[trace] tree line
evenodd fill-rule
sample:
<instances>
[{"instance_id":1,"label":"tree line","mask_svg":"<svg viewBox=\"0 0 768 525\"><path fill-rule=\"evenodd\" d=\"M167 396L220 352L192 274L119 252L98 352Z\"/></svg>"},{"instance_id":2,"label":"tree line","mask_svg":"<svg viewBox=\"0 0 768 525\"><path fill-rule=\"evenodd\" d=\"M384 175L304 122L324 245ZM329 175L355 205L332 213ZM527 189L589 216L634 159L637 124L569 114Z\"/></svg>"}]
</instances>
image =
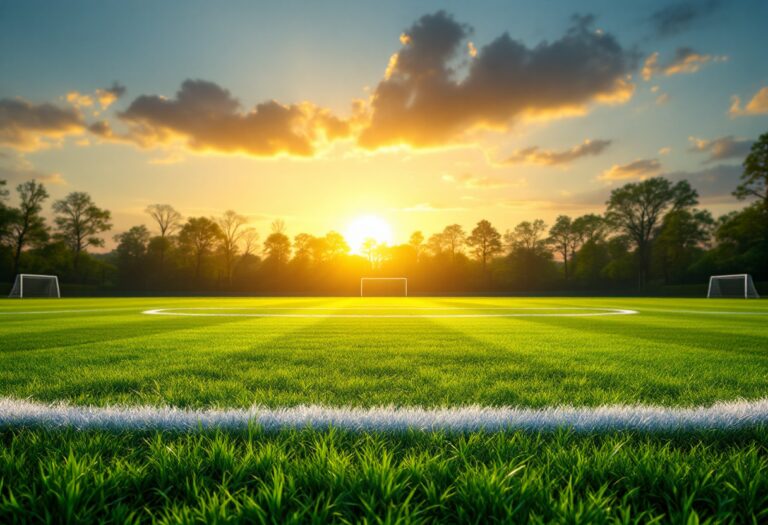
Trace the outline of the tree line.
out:
<instances>
[{"instance_id":1,"label":"tree line","mask_svg":"<svg viewBox=\"0 0 768 525\"><path fill-rule=\"evenodd\" d=\"M610 192L604 213L572 217L560 214L550 226L540 219L522 222L503 233L487 220L481 220L468 230L456 223L428 236L416 230L405 244L389 246L366 240L361 255L353 255L344 237L333 230L322 236L299 233L290 238L284 221L275 220L263 241L244 216L230 210L218 217L185 217L169 204L154 204L145 209L151 226L137 225L114 236L116 247L111 253L92 253L89 249L104 246L104 237L112 228L110 212L97 206L86 192L74 192L52 203L53 220L51 225L42 212L50 196L42 183L31 180L16 186L17 206L10 206L6 182L0 180L0 271L11 280L18 272L56 274L66 284L130 292L214 292L328 294L348 294L357 292L360 276L407 276L412 293L501 293L578 290L591 291L646 289L660 285L701 284L714 273L750 273L759 281L768 281L768 132L755 143L745 161L741 180L732 195L749 203L743 208L718 218L699 206L699 195L686 180L674 182L660 176L626 184Z\"/></svg>"}]
</instances>

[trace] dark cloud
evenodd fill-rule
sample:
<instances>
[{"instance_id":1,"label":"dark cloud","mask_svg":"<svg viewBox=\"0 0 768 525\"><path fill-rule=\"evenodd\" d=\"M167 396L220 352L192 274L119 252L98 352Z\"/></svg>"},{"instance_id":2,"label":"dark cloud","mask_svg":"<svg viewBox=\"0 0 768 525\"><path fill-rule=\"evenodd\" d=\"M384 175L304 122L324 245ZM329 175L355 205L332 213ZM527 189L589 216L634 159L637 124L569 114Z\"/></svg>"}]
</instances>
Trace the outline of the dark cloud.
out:
<instances>
[{"instance_id":1,"label":"dark cloud","mask_svg":"<svg viewBox=\"0 0 768 525\"><path fill-rule=\"evenodd\" d=\"M636 179L642 179L658 172L661 168L661 162L657 159L641 159L622 165L613 165L599 176L599 179L609 181L616 181Z\"/></svg>"},{"instance_id":2,"label":"dark cloud","mask_svg":"<svg viewBox=\"0 0 768 525\"><path fill-rule=\"evenodd\" d=\"M523 149L515 152L510 157L506 159L505 163L524 163L546 165L559 165L568 164L582 157L599 155L611 145L612 141L608 140L597 139L595 140L587 140L580 144L566 150L559 151L547 150L543 150L536 146Z\"/></svg>"},{"instance_id":3,"label":"dark cloud","mask_svg":"<svg viewBox=\"0 0 768 525\"><path fill-rule=\"evenodd\" d=\"M530 49L506 33L480 49L472 47L463 57L459 53L471 30L443 11L420 19L402 36L403 47L392 59L385 78L379 83L372 97L370 122L359 137L359 144L369 148L402 143L418 146L439 145L455 139L467 130L478 127L504 128L516 117L527 116L550 117L584 112L590 103L627 101L634 90L627 76L636 66L636 53L625 50L612 35L591 28L592 17L576 17L565 35L553 42L543 42ZM469 60L468 72L460 79L456 69L463 61Z\"/></svg>"},{"instance_id":4,"label":"dark cloud","mask_svg":"<svg viewBox=\"0 0 768 525\"><path fill-rule=\"evenodd\" d=\"M270 156L283 153L301 156L312 155L318 137L337 138L348 134L348 124L325 110L308 103L291 105L283 105L273 100L259 104L249 111L243 110L240 103L225 89L212 82L197 80L186 80L173 99L151 95L141 95L118 117L130 128L129 134L115 135L107 123L96 123L90 130L103 137L130 140L147 147L182 140L193 150L239 153L260 156Z\"/></svg>"},{"instance_id":5,"label":"dark cloud","mask_svg":"<svg viewBox=\"0 0 768 525\"><path fill-rule=\"evenodd\" d=\"M72 108L62 108L49 103L36 104L20 99L7 99L0 99L0 146L7 146L22 150L35 150L45 145L45 139L57 139L70 134L76 134L84 131L85 125L79 112Z\"/></svg>"},{"instance_id":6,"label":"dark cloud","mask_svg":"<svg viewBox=\"0 0 768 525\"><path fill-rule=\"evenodd\" d=\"M682 2L667 6L656 11L648 18L656 35L662 37L669 37L680 33L686 30L697 21L711 14L720 6L720 0L703 0L701 1L692 1Z\"/></svg>"},{"instance_id":7,"label":"dark cloud","mask_svg":"<svg viewBox=\"0 0 768 525\"><path fill-rule=\"evenodd\" d=\"M743 160L749 154L753 141L749 139L737 138L730 135L710 140L701 139L694 137L690 137L691 145L690 150L699 153L707 153L708 157L705 162L709 163L729 159L736 159Z\"/></svg>"},{"instance_id":8,"label":"dark cloud","mask_svg":"<svg viewBox=\"0 0 768 525\"><path fill-rule=\"evenodd\" d=\"M674 181L681 180L688 180L694 188L698 191L701 198L704 203L735 203L736 201L732 193L739 184L739 180L743 170L739 165L731 165L721 164L698 171L678 171L666 173L662 175Z\"/></svg>"}]
</instances>

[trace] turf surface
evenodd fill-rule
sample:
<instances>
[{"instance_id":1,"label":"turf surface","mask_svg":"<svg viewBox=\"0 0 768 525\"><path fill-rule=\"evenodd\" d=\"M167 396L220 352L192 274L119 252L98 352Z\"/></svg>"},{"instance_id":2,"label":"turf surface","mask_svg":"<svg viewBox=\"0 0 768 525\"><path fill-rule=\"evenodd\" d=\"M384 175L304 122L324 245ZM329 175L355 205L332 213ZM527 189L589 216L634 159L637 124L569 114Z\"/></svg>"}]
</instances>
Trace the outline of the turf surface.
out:
<instances>
[{"instance_id":1,"label":"turf surface","mask_svg":"<svg viewBox=\"0 0 768 525\"><path fill-rule=\"evenodd\" d=\"M537 407L565 404L592 406L610 403L692 406L739 398L754 399L768 397L768 303L742 300L569 299L75 299L0 302L0 396L76 404L173 405L183 407L289 406L314 402L330 406L452 406L473 404ZM758 523L768 521L768 427L753 427L736 432L659 433L489 432L342 432L337 430L157 432L56 429L0 427L0 522L105 522L420 523L540 522L545 523ZM141 311L162 308L234 309L238 313L301 312L388 315L493 311L499 308L540 308L539 313L559 313L558 308L621 308L639 311L636 315L596 317L507 317L503 318L403 317L359 318L317 317L184 317L143 315Z\"/></svg>"},{"instance_id":2,"label":"turf surface","mask_svg":"<svg viewBox=\"0 0 768 525\"><path fill-rule=\"evenodd\" d=\"M753 399L768 396L768 302L739 300L602 299L370 298L322 299L200 299L80 299L3 301L0 305L0 395L79 404L172 405L182 407L246 407L257 404L275 407L310 403L334 406L450 406L474 404L537 407L565 404L584 406L621 403L690 406L740 398ZM398 315L506 313L587 313L591 310L556 310L560 308L628 308L639 314L598 317L410 318L333 318L187 317L142 315L143 310L158 308L204 308L196 313L245 313Z\"/></svg>"}]
</instances>

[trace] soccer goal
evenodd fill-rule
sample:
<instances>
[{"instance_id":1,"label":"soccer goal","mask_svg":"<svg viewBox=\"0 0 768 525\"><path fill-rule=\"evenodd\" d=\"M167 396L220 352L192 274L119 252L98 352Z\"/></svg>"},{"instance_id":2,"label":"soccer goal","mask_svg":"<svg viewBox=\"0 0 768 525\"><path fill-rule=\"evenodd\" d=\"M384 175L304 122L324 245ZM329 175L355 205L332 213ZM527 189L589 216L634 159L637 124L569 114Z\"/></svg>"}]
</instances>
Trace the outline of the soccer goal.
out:
<instances>
[{"instance_id":1,"label":"soccer goal","mask_svg":"<svg viewBox=\"0 0 768 525\"><path fill-rule=\"evenodd\" d=\"M13 287L9 296L11 298L60 298L60 290L57 276L53 275L17 274Z\"/></svg>"},{"instance_id":2,"label":"soccer goal","mask_svg":"<svg viewBox=\"0 0 768 525\"><path fill-rule=\"evenodd\" d=\"M731 275L710 276L707 298L760 298L750 274L734 274Z\"/></svg>"},{"instance_id":3,"label":"soccer goal","mask_svg":"<svg viewBox=\"0 0 768 525\"><path fill-rule=\"evenodd\" d=\"M360 296L408 296L408 279L403 277L377 278L368 277L360 279Z\"/></svg>"}]
</instances>

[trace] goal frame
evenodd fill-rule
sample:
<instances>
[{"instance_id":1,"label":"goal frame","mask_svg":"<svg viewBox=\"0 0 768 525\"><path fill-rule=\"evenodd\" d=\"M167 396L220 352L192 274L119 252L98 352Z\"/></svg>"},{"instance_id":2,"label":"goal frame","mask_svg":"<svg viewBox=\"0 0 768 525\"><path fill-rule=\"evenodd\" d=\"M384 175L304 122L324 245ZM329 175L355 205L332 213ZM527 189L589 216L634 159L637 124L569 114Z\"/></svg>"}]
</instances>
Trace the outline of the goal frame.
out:
<instances>
[{"instance_id":1,"label":"goal frame","mask_svg":"<svg viewBox=\"0 0 768 525\"><path fill-rule=\"evenodd\" d=\"M402 281L404 284L404 296L408 298L408 278L404 277L360 277L360 297L364 297L364 283L367 281Z\"/></svg>"},{"instance_id":2,"label":"goal frame","mask_svg":"<svg viewBox=\"0 0 768 525\"><path fill-rule=\"evenodd\" d=\"M743 279L743 286L744 288L743 299L750 299L749 290L749 284L751 283L754 289L754 283L751 278L751 274L743 274L737 274L715 275L710 276L708 287L707 298L713 298L712 296L713 282L717 279ZM756 289L754 298L759 298L759 293L758 295Z\"/></svg>"},{"instance_id":3,"label":"goal frame","mask_svg":"<svg viewBox=\"0 0 768 525\"><path fill-rule=\"evenodd\" d=\"M61 298L58 277L59 276L53 275L52 275L21 273L16 275L15 281L19 282L19 295L15 296L13 293L16 283L14 281L9 298L13 298L24 299L24 277L53 279L55 294L55 298Z\"/></svg>"}]
</instances>

